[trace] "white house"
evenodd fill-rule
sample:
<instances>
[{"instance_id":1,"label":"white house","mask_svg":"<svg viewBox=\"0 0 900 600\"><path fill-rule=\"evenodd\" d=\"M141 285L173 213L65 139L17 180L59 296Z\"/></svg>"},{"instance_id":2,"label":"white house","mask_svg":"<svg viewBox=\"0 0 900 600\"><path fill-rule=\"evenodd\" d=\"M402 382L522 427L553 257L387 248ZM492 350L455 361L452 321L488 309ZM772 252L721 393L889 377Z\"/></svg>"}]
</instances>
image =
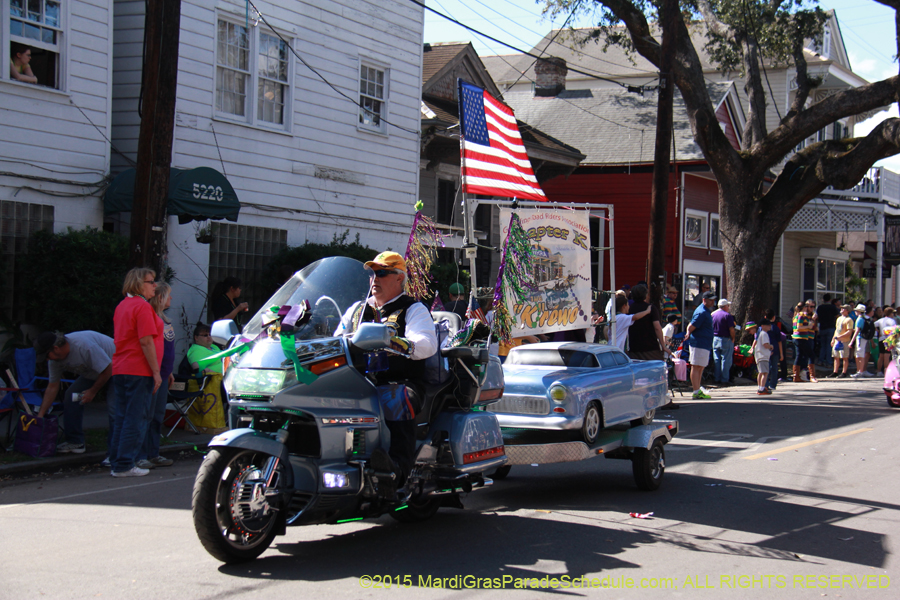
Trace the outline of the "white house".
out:
<instances>
[{"instance_id":1,"label":"white house","mask_svg":"<svg viewBox=\"0 0 900 600\"><path fill-rule=\"evenodd\" d=\"M0 0L0 130L0 270L4 284L0 299L0 311L18 320L24 315L25 301L21 287L27 274L27 262L21 258L29 235L38 230L62 231L102 225L102 193L110 165L113 0ZM31 67L38 80L36 84L17 81L11 75L12 50L18 43L27 46L31 53Z\"/></svg>"},{"instance_id":2,"label":"white house","mask_svg":"<svg viewBox=\"0 0 900 600\"><path fill-rule=\"evenodd\" d=\"M243 0L182 0L176 111L172 168L210 167L224 174L242 203L238 222L216 221L214 241L206 246L196 240L197 223L181 225L170 215L168 229L168 263L175 271L173 314L185 334L196 320L207 320L205 293L225 276L241 276L254 311L265 298L255 296L254 280L270 256L286 245L328 241L348 230L366 246L403 252L412 222L418 187L423 8L404 0L255 1L259 14ZM140 92L144 1L115 0L112 102L113 142L127 157L136 158L140 120L137 111ZM113 156L113 175L130 166L125 158ZM127 228L127 213L119 213L117 227Z\"/></svg>"}]
</instances>

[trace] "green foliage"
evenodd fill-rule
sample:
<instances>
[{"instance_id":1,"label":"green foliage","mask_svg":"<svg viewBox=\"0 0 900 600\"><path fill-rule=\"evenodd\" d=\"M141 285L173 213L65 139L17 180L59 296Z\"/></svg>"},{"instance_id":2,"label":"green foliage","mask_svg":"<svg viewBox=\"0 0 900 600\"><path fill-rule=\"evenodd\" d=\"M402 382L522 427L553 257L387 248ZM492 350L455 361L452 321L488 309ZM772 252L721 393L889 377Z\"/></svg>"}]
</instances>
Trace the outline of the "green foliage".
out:
<instances>
[{"instance_id":1,"label":"green foliage","mask_svg":"<svg viewBox=\"0 0 900 600\"><path fill-rule=\"evenodd\" d=\"M449 289L450 285L457 282L462 284L468 293L470 286L470 275L469 271L465 269L461 269L454 263L439 264L434 263L430 271L433 281L430 287L433 292L436 291L440 296L442 302L446 304L449 300ZM423 301L430 307L433 300L433 295Z\"/></svg>"},{"instance_id":2,"label":"green foliage","mask_svg":"<svg viewBox=\"0 0 900 600\"><path fill-rule=\"evenodd\" d=\"M348 243L349 229L342 234L335 234L331 242L326 244L308 242L300 246L288 247L273 256L261 275L260 285L265 292L260 295L266 299L272 294L295 272L312 263L323 258L334 256L344 256L356 259L364 262L370 260L383 250L377 250L361 245L358 233L353 241Z\"/></svg>"},{"instance_id":3,"label":"green foliage","mask_svg":"<svg viewBox=\"0 0 900 600\"><path fill-rule=\"evenodd\" d=\"M819 38L827 15L818 7L818 0L786 0L780 3L772 3L761 0L708 0L715 17L732 30L734 41L709 32L705 49L714 64L724 71L735 71L744 76L743 52L747 48L740 41L748 38L756 40L769 64L788 65L793 63L792 50L795 42ZM622 47L630 55L635 51L629 32L602 0L543 0L543 13L553 18L573 13L581 19L588 18L596 24L595 29L587 33L583 30L571 36L578 45L593 42L602 43L604 50L611 45ZM625 2L610 2L614 6L627 6L644 14L652 27L658 20L659 1L643 0L630 0ZM680 3L684 22L692 26L703 18L695 0ZM653 34L661 40L661 33L657 30Z\"/></svg>"},{"instance_id":4,"label":"green foliage","mask_svg":"<svg viewBox=\"0 0 900 600\"><path fill-rule=\"evenodd\" d=\"M364 262L372 259L379 253L388 249L373 249L359 243L359 233L352 242L348 242L349 230L340 235L335 234L331 242L326 244L308 242L300 246L287 247L273 257L262 273L260 284L265 291L263 297L268 298L295 272L320 259L335 256L345 256ZM448 300L448 287L455 282L460 282L469 288L469 271L462 269L458 269L456 264L442 264L434 263L430 271L434 280L430 288L439 292L444 303ZM424 301L429 307L433 296ZM402 254L405 248L394 250Z\"/></svg>"},{"instance_id":5,"label":"green foliage","mask_svg":"<svg viewBox=\"0 0 900 600\"><path fill-rule=\"evenodd\" d=\"M755 39L769 62L782 66L794 64L792 54L795 43L820 38L826 17L815 1L791 0L774 6L770 3L757 0L712 0L710 4L718 19L730 27L738 41L747 38ZM744 46L710 32L706 49L715 65L726 71L736 71L746 77L743 61Z\"/></svg>"},{"instance_id":6,"label":"green foliage","mask_svg":"<svg viewBox=\"0 0 900 600\"><path fill-rule=\"evenodd\" d=\"M78 231L70 228L66 233L35 232L30 240L28 253L29 273L26 290L29 300L28 322L46 330L59 330L65 332L91 330L113 336L113 314L116 306L122 298L121 290L125 274L128 270L128 240L123 237L91 228Z\"/></svg>"},{"instance_id":7,"label":"green foliage","mask_svg":"<svg viewBox=\"0 0 900 600\"><path fill-rule=\"evenodd\" d=\"M866 302L866 292L868 281L866 278L859 277L852 267L852 262L845 262L845 274L846 278L845 289L845 303L854 305Z\"/></svg>"},{"instance_id":8,"label":"green foliage","mask_svg":"<svg viewBox=\"0 0 900 600\"><path fill-rule=\"evenodd\" d=\"M12 354L15 349L23 349L31 346L32 340L24 332L22 328L23 323L14 321L7 314L0 312L0 335L7 336L0 353L0 360L5 360Z\"/></svg>"}]
</instances>

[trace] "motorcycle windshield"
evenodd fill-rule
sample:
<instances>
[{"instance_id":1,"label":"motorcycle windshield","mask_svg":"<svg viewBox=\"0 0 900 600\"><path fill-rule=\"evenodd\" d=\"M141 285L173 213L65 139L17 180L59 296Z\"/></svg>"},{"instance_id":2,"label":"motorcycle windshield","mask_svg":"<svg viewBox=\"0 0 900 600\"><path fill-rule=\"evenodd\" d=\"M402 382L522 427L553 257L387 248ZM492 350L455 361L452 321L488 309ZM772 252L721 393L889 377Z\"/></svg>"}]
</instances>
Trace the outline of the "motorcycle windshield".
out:
<instances>
[{"instance_id":1,"label":"motorcycle windshield","mask_svg":"<svg viewBox=\"0 0 900 600\"><path fill-rule=\"evenodd\" d=\"M357 260L346 257L330 257L315 262L294 274L266 303L243 328L242 337L252 338L259 334L264 324L270 322L274 314L270 309L277 306L296 305L307 299L311 307L312 316L308 323L296 332L295 339L315 339L332 337L345 311L354 303L365 299L369 289L369 276L363 264Z\"/></svg>"}]
</instances>

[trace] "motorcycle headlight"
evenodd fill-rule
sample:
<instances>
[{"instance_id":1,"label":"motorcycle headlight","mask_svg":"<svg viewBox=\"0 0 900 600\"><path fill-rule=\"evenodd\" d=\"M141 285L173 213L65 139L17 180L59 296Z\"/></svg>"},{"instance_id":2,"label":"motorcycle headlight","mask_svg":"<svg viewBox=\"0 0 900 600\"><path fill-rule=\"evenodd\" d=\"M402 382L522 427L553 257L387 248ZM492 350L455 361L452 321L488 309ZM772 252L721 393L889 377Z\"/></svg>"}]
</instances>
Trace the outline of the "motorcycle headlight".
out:
<instances>
[{"instance_id":1,"label":"motorcycle headlight","mask_svg":"<svg viewBox=\"0 0 900 600\"><path fill-rule=\"evenodd\" d=\"M249 393L262 394L274 394L283 389L296 383L296 376L293 369L266 369L234 368L229 370L225 383L226 387L230 395L237 395Z\"/></svg>"}]
</instances>

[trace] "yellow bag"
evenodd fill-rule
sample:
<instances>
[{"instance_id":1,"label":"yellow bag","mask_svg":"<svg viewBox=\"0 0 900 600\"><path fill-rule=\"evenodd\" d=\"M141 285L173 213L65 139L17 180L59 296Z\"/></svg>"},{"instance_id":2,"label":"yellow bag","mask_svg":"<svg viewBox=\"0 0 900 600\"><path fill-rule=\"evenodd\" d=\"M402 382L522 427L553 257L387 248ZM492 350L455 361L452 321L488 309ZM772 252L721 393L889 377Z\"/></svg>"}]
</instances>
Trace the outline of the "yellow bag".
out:
<instances>
[{"instance_id":1,"label":"yellow bag","mask_svg":"<svg viewBox=\"0 0 900 600\"><path fill-rule=\"evenodd\" d=\"M188 412L191 422L199 429L206 429L210 430L224 429L226 426L224 406L222 398L222 386L223 376L219 374L211 374L208 379L203 389L204 393L196 401ZM194 391L198 390L198 384L192 380L188 382L188 391Z\"/></svg>"}]
</instances>

